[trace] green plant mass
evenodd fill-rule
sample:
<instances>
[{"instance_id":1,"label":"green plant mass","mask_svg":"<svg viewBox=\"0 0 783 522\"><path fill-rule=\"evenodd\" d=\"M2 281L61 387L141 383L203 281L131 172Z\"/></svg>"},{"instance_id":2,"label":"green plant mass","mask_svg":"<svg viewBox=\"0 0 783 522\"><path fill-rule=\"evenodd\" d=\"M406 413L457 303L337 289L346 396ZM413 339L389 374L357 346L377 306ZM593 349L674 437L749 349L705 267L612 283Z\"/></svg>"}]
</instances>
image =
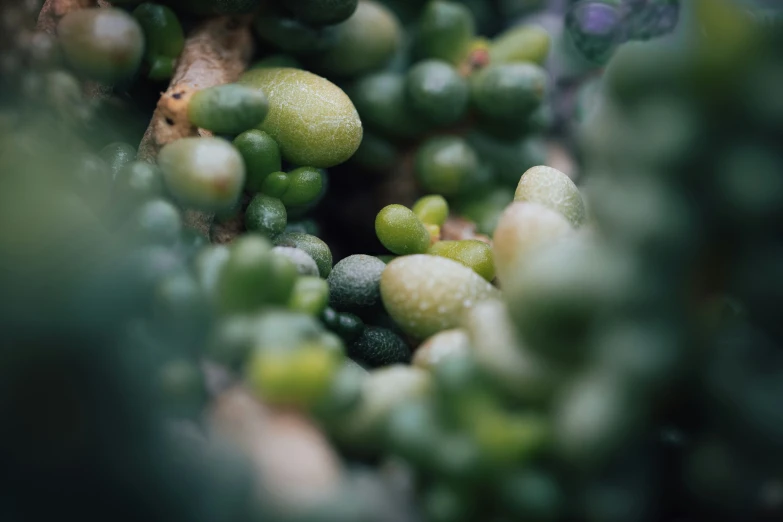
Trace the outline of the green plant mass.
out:
<instances>
[{"instance_id":1,"label":"green plant mass","mask_svg":"<svg viewBox=\"0 0 783 522\"><path fill-rule=\"evenodd\" d=\"M0 522L51 520L171 522L761 522L783 520L783 81L783 3L769 0L19 0L0 7Z\"/></svg>"}]
</instances>

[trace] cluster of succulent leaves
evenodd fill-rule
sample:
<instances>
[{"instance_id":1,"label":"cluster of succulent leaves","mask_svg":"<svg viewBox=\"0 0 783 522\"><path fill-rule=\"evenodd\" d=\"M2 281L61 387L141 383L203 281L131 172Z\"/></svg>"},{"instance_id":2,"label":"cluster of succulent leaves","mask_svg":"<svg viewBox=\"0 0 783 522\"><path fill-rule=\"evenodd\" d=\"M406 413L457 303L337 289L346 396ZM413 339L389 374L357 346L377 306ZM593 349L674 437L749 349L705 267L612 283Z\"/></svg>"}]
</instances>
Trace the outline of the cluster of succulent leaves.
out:
<instances>
[{"instance_id":1,"label":"cluster of succulent leaves","mask_svg":"<svg viewBox=\"0 0 783 522\"><path fill-rule=\"evenodd\" d=\"M116 115L85 100L75 75L130 84L141 70L153 84L170 76L189 17L254 12L259 1L174 1L159 4L114 1L128 10L107 11L144 41L118 70L100 63L100 53L17 46L11 55L29 67L3 79L3 91L28 102L2 106L0 161L10 175L2 180L0 281L6 293L0 323L17 351L0 359L1 383L25 404L40 407L33 385L49 391L62 415L100 416L84 445L24 439L25 423L10 423L13 448L48 449L35 472L59 484L43 488L67 507L83 497L58 481L72 456L91 449L84 469L144 489L169 481L181 488L166 501L174 520L256 520L264 512L245 498L251 479L216 449L190 480L181 462L141 466L177 449L149 434L157 418L198 420L211 395L203 367L217 365L252 389L266 404L312 414L351 463L398 462L412 475L419 512L427 520L754 520L780 516L783 365L778 307L783 300L780 217L783 210L783 159L775 138L782 134L780 24L764 24L723 0L695 0L679 14L678 31L664 39L610 46L612 57L598 81L586 82L571 120L583 167L580 187L544 161L541 133L547 128L549 34L535 26L514 27L488 41L476 37L478 2L292 1L262 8L254 23L262 51L258 62L237 83L198 91L191 98L187 118L218 137L181 139L162 148L155 165L135 160L136 146L115 141L90 151L96 122ZM326 168L373 176L410 152L422 199L373 209L369 219L388 257L369 250L335 261L311 213L329 197ZM625 33L643 41L652 35L650 11L629 10L634 4L666 10L676 2L603 3L622 12ZM439 240L450 208L475 219L494 242ZM184 225L193 211L216 213L213 229L238 225L242 233L228 244L213 244ZM375 520L374 503L366 511L323 507L314 520ZM577 36L574 10L561 14L572 38ZM97 13L87 13L66 24L94 24ZM135 472L101 469L103 459ZM54 111L41 116L35 93ZM115 483L96 480L96 497ZM1 451L15 471L15 451Z\"/></svg>"},{"instance_id":2,"label":"cluster of succulent leaves","mask_svg":"<svg viewBox=\"0 0 783 522\"><path fill-rule=\"evenodd\" d=\"M423 191L442 195L447 198L458 212L478 222L481 232L490 233L501 209L513 199L509 187L516 182L508 167L523 171L545 161L545 149L539 134L549 124L547 102L549 77L541 66L549 52L550 36L535 24L518 26L501 33L491 40L478 36L476 19L468 6L454 2L429 2L424 4L403 35L392 65L385 70L371 71L349 81L346 87L366 127L365 137L353 161L358 165L371 171L387 168L403 154L412 154L416 181Z\"/></svg>"},{"instance_id":3,"label":"cluster of succulent leaves","mask_svg":"<svg viewBox=\"0 0 783 522\"><path fill-rule=\"evenodd\" d=\"M439 195L428 195L417 200L411 209L399 204L387 205L376 215L375 226L377 237L386 249L399 256L418 254L430 254L455 260L469 268L491 283L495 277L495 269L492 250L487 242L477 239L441 240L441 229L449 214L448 204L444 197ZM389 256L390 261L395 256Z\"/></svg>"},{"instance_id":4,"label":"cluster of succulent leaves","mask_svg":"<svg viewBox=\"0 0 783 522\"><path fill-rule=\"evenodd\" d=\"M672 356L667 373L675 382L633 406L646 413L637 426L656 426L657 419L651 414L671 397L692 396L693 407L704 414L694 422L685 411L668 405L665 426L674 426L684 438L673 444L677 456L674 473L682 479L687 492L683 500L706 517L754 518L781 508L757 497L780 472L780 463L756 460L759 455L776 452L781 416L761 412L781 397L780 329L771 315L772 303L780 298L777 250L780 244L781 154L767 139L780 129L779 94L760 100L774 83L764 78L782 62L772 49L781 42L780 25L764 30L751 16L731 3L699 1L683 10L683 24L701 23L702 38L686 32L660 47L630 44L620 49L605 73L607 103L592 115L584 130L586 181L596 218L612 246L634 256L638 282L666 279L664 287L658 284L628 313L631 324L674 337L668 346L682 346ZM717 480L710 467L721 458L730 465L726 478ZM633 66L650 60L668 65L655 73ZM632 129L644 129L631 142L625 134ZM716 89L707 85L720 77L723 85ZM763 360L764 370L753 366ZM718 32L732 37L716 38Z\"/></svg>"}]
</instances>

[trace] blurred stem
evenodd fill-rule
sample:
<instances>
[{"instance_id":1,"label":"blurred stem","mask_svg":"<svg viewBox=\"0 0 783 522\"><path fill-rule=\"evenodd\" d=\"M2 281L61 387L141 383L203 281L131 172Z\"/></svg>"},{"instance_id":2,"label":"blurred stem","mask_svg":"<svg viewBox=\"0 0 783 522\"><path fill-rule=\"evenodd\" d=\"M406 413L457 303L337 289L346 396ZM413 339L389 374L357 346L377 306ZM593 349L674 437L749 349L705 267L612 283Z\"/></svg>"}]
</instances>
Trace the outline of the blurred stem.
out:
<instances>
[{"instance_id":1,"label":"blurred stem","mask_svg":"<svg viewBox=\"0 0 783 522\"><path fill-rule=\"evenodd\" d=\"M59 22L63 17L71 12L87 8L98 7L99 3L98 0L46 0L39 14L37 25L37 29L45 32L53 36L56 34L56 29ZM108 2L102 2L105 6Z\"/></svg>"},{"instance_id":2,"label":"blurred stem","mask_svg":"<svg viewBox=\"0 0 783 522\"><path fill-rule=\"evenodd\" d=\"M82 9L101 7L111 7L111 4L105 0L46 0L39 14L36 29L55 37L57 26L63 17L72 12ZM108 98L112 92L111 86L104 85L93 81L84 82L83 91L85 95L88 99L99 99Z\"/></svg>"}]
</instances>

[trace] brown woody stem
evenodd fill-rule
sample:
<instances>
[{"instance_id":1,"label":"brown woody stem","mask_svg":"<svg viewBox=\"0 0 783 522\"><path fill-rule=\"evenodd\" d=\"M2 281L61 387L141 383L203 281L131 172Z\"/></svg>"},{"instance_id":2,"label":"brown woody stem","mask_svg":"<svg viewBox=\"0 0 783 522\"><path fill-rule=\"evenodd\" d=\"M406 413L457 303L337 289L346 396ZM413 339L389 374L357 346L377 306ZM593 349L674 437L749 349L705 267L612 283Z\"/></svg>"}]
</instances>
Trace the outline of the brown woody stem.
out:
<instances>
[{"instance_id":1,"label":"brown woody stem","mask_svg":"<svg viewBox=\"0 0 783 522\"><path fill-rule=\"evenodd\" d=\"M149 126L138 149L138 158L154 163L161 147L178 139L190 136L211 136L208 131L194 127L188 119L187 110L190 96L198 90L236 81L248 66L252 51L252 38L249 27L250 18L218 17L206 21L196 28L188 37L167 91L162 94ZM186 225L208 237L213 217L205 213L193 210L185 212Z\"/></svg>"}]
</instances>

